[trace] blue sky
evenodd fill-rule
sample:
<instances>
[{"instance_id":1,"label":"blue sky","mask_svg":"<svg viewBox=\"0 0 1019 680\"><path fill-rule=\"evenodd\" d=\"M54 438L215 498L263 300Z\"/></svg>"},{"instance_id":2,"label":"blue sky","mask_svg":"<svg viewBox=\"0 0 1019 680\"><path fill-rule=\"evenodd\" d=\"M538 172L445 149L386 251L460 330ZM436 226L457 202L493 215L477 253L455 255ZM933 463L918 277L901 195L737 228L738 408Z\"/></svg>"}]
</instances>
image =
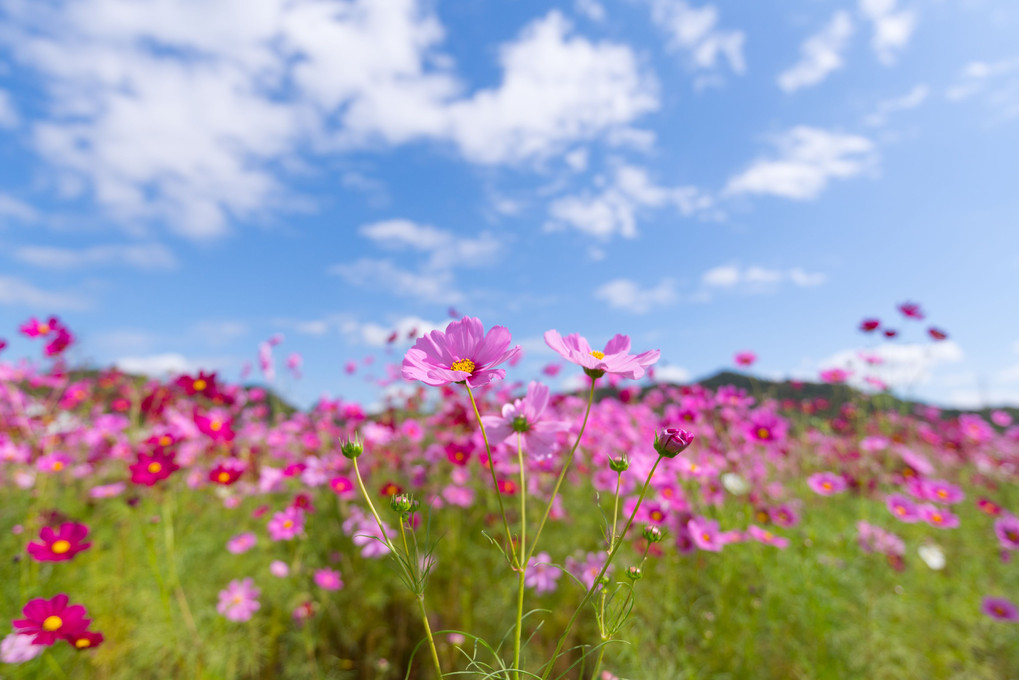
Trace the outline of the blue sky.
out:
<instances>
[{"instance_id":1,"label":"blue sky","mask_svg":"<svg viewBox=\"0 0 1019 680\"><path fill-rule=\"evenodd\" d=\"M38 350L14 332L29 315L59 314L79 336L72 359L154 372L214 368L235 379L265 339L281 332L276 383L289 397L305 405L322 393L372 402L387 358L398 359L410 342L384 343L390 331L443 327L451 308L509 328L527 355L510 377L528 380L556 357L540 342L543 331L580 332L598 345L619 331L631 335L635 350L662 349L661 375L678 379L704 376L731 365L734 351L753 349L762 375L813 378L821 368L844 364L866 347L886 358L877 374L911 395L962 406L1019 402L1019 191L1019 4L1005 0L888 0L707 3L681 0L458 2L299 0L0 0L0 336L11 341L6 360ZM893 343L861 335L855 326L871 315L902 331ZM905 323L894 308L908 299L922 304L927 321ZM289 376L282 362L294 351L304 356L303 378ZM924 333L932 323L951 335L935 347ZM343 372L350 359L363 363L356 375Z\"/></svg>"}]
</instances>

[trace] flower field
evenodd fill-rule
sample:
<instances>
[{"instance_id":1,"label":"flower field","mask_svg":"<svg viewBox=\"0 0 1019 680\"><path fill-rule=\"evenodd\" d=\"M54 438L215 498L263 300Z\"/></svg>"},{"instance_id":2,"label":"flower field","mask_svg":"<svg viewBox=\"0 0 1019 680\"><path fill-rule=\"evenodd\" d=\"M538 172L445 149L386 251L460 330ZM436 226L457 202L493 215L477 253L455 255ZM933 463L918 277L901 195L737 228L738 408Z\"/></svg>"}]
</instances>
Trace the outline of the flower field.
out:
<instances>
[{"instance_id":1,"label":"flower field","mask_svg":"<svg viewBox=\"0 0 1019 680\"><path fill-rule=\"evenodd\" d=\"M769 386L708 388L654 382L655 349L633 353L623 334L594 350L585 338L549 330L544 339L562 361L547 373L573 371L588 387L561 394L538 382L513 383L512 367L520 352L507 329L467 317L419 338L396 369L415 391L371 415L359 403L324 400L308 411L292 410L262 386L236 384L211 371L157 380L106 370L77 370L62 358L75 337L58 319L30 320L20 331L42 342L39 363L0 363L0 604L9 623L0 646L0 678L460 678L677 679L737 678L1019 678L1019 428L1009 412L951 415L857 392L829 374L831 398L775 396ZM754 355L742 352L736 363L752 365Z\"/></svg>"}]
</instances>

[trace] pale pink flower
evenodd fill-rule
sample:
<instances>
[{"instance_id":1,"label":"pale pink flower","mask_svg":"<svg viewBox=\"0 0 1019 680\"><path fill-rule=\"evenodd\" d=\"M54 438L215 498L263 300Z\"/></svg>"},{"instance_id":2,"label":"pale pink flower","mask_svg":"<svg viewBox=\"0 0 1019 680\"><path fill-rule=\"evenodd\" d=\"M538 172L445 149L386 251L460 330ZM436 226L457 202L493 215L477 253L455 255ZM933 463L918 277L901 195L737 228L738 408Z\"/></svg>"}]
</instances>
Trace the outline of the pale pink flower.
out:
<instances>
[{"instance_id":1,"label":"pale pink flower","mask_svg":"<svg viewBox=\"0 0 1019 680\"><path fill-rule=\"evenodd\" d=\"M587 340L578 334L570 334L564 338L554 329L546 332L543 337L548 346L569 361L582 367L593 377L599 377L606 373L632 379L639 379L644 376L646 369L659 360L660 350L652 350L636 355L629 354L630 340L628 336L617 334L607 343L602 351L592 350Z\"/></svg>"},{"instance_id":2,"label":"pale pink flower","mask_svg":"<svg viewBox=\"0 0 1019 680\"><path fill-rule=\"evenodd\" d=\"M326 568L314 571L314 580L317 585L325 590L332 591L341 589L344 585L339 571Z\"/></svg>"},{"instance_id":3,"label":"pale pink flower","mask_svg":"<svg viewBox=\"0 0 1019 680\"><path fill-rule=\"evenodd\" d=\"M251 577L243 580L232 580L227 587L219 593L219 602L217 606L217 611L229 620L239 622L248 621L261 606L257 599L260 595L260 589L254 586Z\"/></svg>"},{"instance_id":4,"label":"pale pink flower","mask_svg":"<svg viewBox=\"0 0 1019 680\"><path fill-rule=\"evenodd\" d=\"M479 387L505 377L505 370L493 368L511 359L521 351L519 345L509 348L511 337L506 327L496 326L490 329L486 335L481 321L473 317L466 317L447 325L445 331L432 331L418 339L413 347L408 350L402 364L402 375L407 380L419 380L431 386L440 386L464 381L469 387Z\"/></svg>"}]
</instances>

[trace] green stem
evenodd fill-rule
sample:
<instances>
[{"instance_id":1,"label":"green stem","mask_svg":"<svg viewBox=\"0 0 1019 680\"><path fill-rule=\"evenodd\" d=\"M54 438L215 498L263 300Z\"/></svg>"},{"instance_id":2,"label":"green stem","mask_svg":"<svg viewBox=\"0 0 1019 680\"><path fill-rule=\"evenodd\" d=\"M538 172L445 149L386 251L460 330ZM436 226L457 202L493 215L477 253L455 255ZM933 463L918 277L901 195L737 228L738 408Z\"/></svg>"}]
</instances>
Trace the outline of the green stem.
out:
<instances>
[{"instance_id":1,"label":"green stem","mask_svg":"<svg viewBox=\"0 0 1019 680\"><path fill-rule=\"evenodd\" d=\"M553 670L555 661L559 657L568 635L582 610L598 587L601 580L607 571L620 547L623 545L623 541L645 497L652 478L663 458L659 455L644 484L637 502L620 536L620 541L611 550L600 572L569 620L565 629L562 634L540 680L548 680Z\"/></svg>"},{"instance_id":2,"label":"green stem","mask_svg":"<svg viewBox=\"0 0 1019 680\"><path fill-rule=\"evenodd\" d=\"M524 558L523 564L518 564L519 577L518 582L517 613L515 629L513 669L515 673L515 677L519 680L521 641L523 622L523 607L526 571L530 556ZM527 555L526 542L526 490L525 467L522 450L522 434L518 433L518 454L520 485L520 555Z\"/></svg>"},{"instance_id":3,"label":"green stem","mask_svg":"<svg viewBox=\"0 0 1019 680\"><path fill-rule=\"evenodd\" d=\"M162 511L164 528L164 540L169 570L170 582L174 590L175 597L194 640L196 652L201 652L202 646L202 639L197 628L179 577L175 549L174 516L174 509L172 504L175 498L172 489L163 495Z\"/></svg>"},{"instance_id":4,"label":"green stem","mask_svg":"<svg viewBox=\"0 0 1019 680\"><path fill-rule=\"evenodd\" d=\"M475 416L480 428L488 457L488 466L497 497L506 535L507 545L512 556L512 563L519 568L520 562L518 558L516 549L513 542L502 495L495 473L494 466L495 465L492 451L482 419L475 399L469 384L465 382L465 386L467 390L473 409Z\"/></svg>"},{"instance_id":5,"label":"green stem","mask_svg":"<svg viewBox=\"0 0 1019 680\"><path fill-rule=\"evenodd\" d=\"M541 534L552 509L555 499L567 473L575 453L578 447L585 429L593 403L595 388L596 378L592 378L585 413L580 430L573 445L568 454L565 462L554 486L552 493L532 542L532 548L525 561L529 561L536 549Z\"/></svg>"}]
</instances>

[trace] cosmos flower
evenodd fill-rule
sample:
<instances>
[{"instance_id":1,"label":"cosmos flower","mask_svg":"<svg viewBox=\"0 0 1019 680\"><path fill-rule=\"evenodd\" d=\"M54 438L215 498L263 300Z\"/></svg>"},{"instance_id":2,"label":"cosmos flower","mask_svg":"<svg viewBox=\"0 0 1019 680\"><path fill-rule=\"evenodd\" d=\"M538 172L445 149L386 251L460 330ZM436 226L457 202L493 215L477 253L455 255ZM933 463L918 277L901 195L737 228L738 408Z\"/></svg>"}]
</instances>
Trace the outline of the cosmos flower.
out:
<instances>
[{"instance_id":1,"label":"cosmos flower","mask_svg":"<svg viewBox=\"0 0 1019 680\"><path fill-rule=\"evenodd\" d=\"M652 350L636 355L629 354L630 346L630 337L618 334L605 344L604 351L592 350L587 340L578 334L572 334L562 338L558 331L553 329L546 332L543 337L548 346L569 361L582 367L593 377L600 377L606 373L636 380L644 376L646 369L657 361L660 355L660 350Z\"/></svg>"},{"instance_id":2,"label":"cosmos flower","mask_svg":"<svg viewBox=\"0 0 1019 680\"><path fill-rule=\"evenodd\" d=\"M930 525L935 527L947 529L954 528L959 526L959 521L958 517L946 509L929 504L922 504L919 508L921 518Z\"/></svg>"},{"instance_id":3,"label":"cosmos flower","mask_svg":"<svg viewBox=\"0 0 1019 680\"><path fill-rule=\"evenodd\" d=\"M89 532L88 526L77 523L62 523L56 532L50 527L43 527L40 532L41 543L32 542L28 544L27 551L33 558L39 561L64 561L72 559L75 555L89 548L93 544L83 542Z\"/></svg>"},{"instance_id":4,"label":"cosmos flower","mask_svg":"<svg viewBox=\"0 0 1019 680\"><path fill-rule=\"evenodd\" d=\"M742 351L735 354L734 359L736 365L748 367L752 365L757 360L757 355L751 351Z\"/></svg>"},{"instance_id":5,"label":"cosmos flower","mask_svg":"<svg viewBox=\"0 0 1019 680\"><path fill-rule=\"evenodd\" d=\"M702 550L716 552L720 552L724 544L718 522L701 517L696 517L687 521L687 528L691 539L696 547Z\"/></svg>"},{"instance_id":6,"label":"cosmos flower","mask_svg":"<svg viewBox=\"0 0 1019 680\"><path fill-rule=\"evenodd\" d=\"M136 463L128 467L132 474L131 479L132 483L150 486L161 480L168 478L172 473L180 469L174 461L175 453L164 453L156 452L149 454L138 452Z\"/></svg>"},{"instance_id":7,"label":"cosmos flower","mask_svg":"<svg viewBox=\"0 0 1019 680\"><path fill-rule=\"evenodd\" d=\"M919 304L911 302L904 302L897 307L904 317L915 320L923 320L925 316L921 309Z\"/></svg>"},{"instance_id":8,"label":"cosmos flower","mask_svg":"<svg viewBox=\"0 0 1019 680\"><path fill-rule=\"evenodd\" d=\"M985 597L982 603L982 612L992 618L1000 621L1015 622L1019 622L1019 610L1014 603L1004 598L990 597Z\"/></svg>"},{"instance_id":9,"label":"cosmos flower","mask_svg":"<svg viewBox=\"0 0 1019 680\"><path fill-rule=\"evenodd\" d=\"M15 632L6 636L0 643L0 661L9 664L18 664L27 662L39 656L45 649L45 645L36 645L33 641L33 636Z\"/></svg>"},{"instance_id":10,"label":"cosmos flower","mask_svg":"<svg viewBox=\"0 0 1019 680\"><path fill-rule=\"evenodd\" d=\"M920 521L920 516L918 508L909 498L899 494L891 494L886 499L886 506L891 513L899 520L905 523L914 523Z\"/></svg>"},{"instance_id":11,"label":"cosmos flower","mask_svg":"<svg viewBox=\"0 0 1019 680\"><path fill-rule=\"evenodd\" d=\"M248 551L255 546L257 539L255 533L247 532L232 537L227 543L227 550L233 554L242 554Z\"/></svg>"},{"instance_id":12,"label":"cosmos flower","mask_svg":"<svg viewBox=\"0 0 1019 680\"><path fill-rule=\"evenodd\" d=\"M314 580L317 585L325 590L332 591L341 589L344 585L339 571L326 568L314 571Z\"/></svg>"},{"instance_id":13,"label":"cosmos flower","mask_svg":"<svg viewBox=\"0 0 1019 680\"><path fill-rule=\"evenodd\" d=\"M534 589L536 593L552 592L556 589L558 580L562 573L559 568L552 565L550 555L546 552L541 552L534 556L533 560L528 564L525 576L525 586Z\"/></svg>"},{"instance_id":14,"label":"cosmos flower","mask_svg":"<svg viewBox=\"0 0 1019 680\"><path fill-rule=\"evenodd\" d=\"M811 475L807 480L808 486L816 493L824 496L828 496L845 491L848 485L843 476L828 472L822 472Z\"/></svg>"},{"instance_id":15,"label":"cosmos flower","mask_svg":"<svg viewBox=\"0 0 1019 680\"><path fill-rule=\"evenodd\" d=\"M34 645L52 645L59 639L75 636L87 629L91 620L86 618L87 613L85 607L81 605L68 606L69 598L66 594L61 593L48 600L41 598L32 599L23 607L23 613L26 618L13 621L13 626L19 633L34 636Z\"/></svg>"},{"instance_id":16,"label":"cosmos flower","mask_svg":"<svg viewBox=\"0 0 1019 680\"><path fill-rule=\"evenodd\" d=\"M240 622L249 620L260 607L258 600L261 590L254 586L251 577L243 580L232 580L224 590L220 591L217 611L230 621Z\"/></svg>"},{"instance_id":17,"label":"cosmos flower","mask_svg":"<svg viewBox=\"0 0 1019 680\"><path fill-rule=\"evenodd\" d=\"M1019 550L1019 518L1011 515L1005 515L996 520L994 526L994 530L1001 546L1008 550Z\"/></svg>"},{"instance_id":18,"label":"cosmos flower","mask_svg":"<svg viewBox=\"0 0 1019 680\"><path fill-rule=\"evenodd\" d=\"M549 387L533 380L529 385L525 397L504 405L500 416L483 416L482 420L491 442L496 443L504 442L515 447L519 436L523 449L530 456L538 460L544 460L551 455L557 444L557 433L569 430L569 423L551 419L551 412L546 413L550 392Z\"/></svg>"},{"instance_id":19,"label":"cosmos flower","mask_svg":"<svg viewBox=\"0 0 1019 680\"><path fill-rule=\"evenodd\" d=\"M486 335L481 321L473 317L466 317L447 325L445 331L432 331L418 339L413 347L408 350L402 364L402 375L407 380L419 380L434 387L463 382L472 387L479 387L505 377L505 370L494 367L513 358L521 351L519 345L509 348L511 337L506 327L496 326L490 329Z\"/></svg>"},{"instance_id":20,"label":"cosmos flower","mask_svg":"<svg viewBox=\"0 0 1019 680\"><path fill-rule=\"evenodd\" d=\"M864 332L872 332L880 327L880 320L872 318L862 320L859 329Z\"/></svg>"},{"instance_id":21,"label":"cosmos flower","mask_svg":"<svg viewBox=\"0 0 1019 680\"><path fill-rule=\"evenodd\" d=\"M789 539L775 535L771 532L751 524L747 531L750 537L759 542L779 548L784 550L789 544Z\"/></svg>"},{"instance_id":22,"label":"cosmos flower","mask_svg":"<svg viewBox=\"0 0 1019 680\"><path fill-rule=\"evenodd\" d=\"M276 513L270 520L267 527L270 538L274 541L287 540L291 540L303 531L305 519L305 512L295 507L289 507Z\"/></svg>"},{"instance_id":23,"label":"cosmos flower","mask_svg":"<svg viewBox=\"0 0 1019 680\"><path fill-rule=\"evenodd\" d=\"M947 339L948 336L947 333L940 329L932 326L933 327L928 328L928 333L931 338L936 341L941 341Z\"/></svg>"}]
</instances>

